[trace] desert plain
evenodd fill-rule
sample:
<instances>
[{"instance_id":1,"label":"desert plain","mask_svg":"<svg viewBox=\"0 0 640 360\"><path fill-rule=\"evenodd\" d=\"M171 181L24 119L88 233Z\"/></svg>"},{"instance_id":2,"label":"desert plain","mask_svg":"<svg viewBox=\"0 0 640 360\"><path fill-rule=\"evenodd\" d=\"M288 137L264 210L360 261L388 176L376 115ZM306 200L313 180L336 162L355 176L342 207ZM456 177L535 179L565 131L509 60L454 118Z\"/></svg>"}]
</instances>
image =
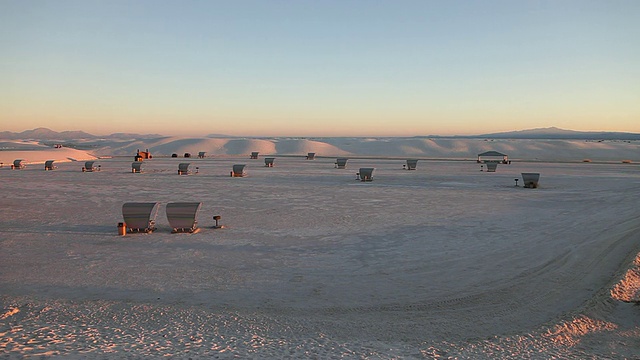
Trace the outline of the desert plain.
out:
<instances>
[{"instance_id":1,"label":"desert plain","mask_svg":"<svg viewBox=\"0 0 640 360\"><path fill-rule=\"evenodd\" d=\"M133 144L91 151L7 146L0 153L3 166L0 170L0 357L7 358L307 358L445 358L483 359L504 358L594 358L634 359L640 354L640 257L640 215L637 198L640 193L639 144L582 142L568 152L545 143L508 142L516 156L490 173L475 160L476 152L488 147L506 151L501 145L469 140L466 150L458 141L457 154L444 150L429 157L429 150L399 145L388 151L370 141L339 140L323 146L306 141L280 148L249 139L231 151L226 140L182 141L183 148L159 144ZM117 235L124 202L160 202L154 233ZM199 233L173 235L165 214L166 204L181 201L203 202L197 218ZM132 151L149 147L157 156L144 162L143 173L131 173ZM521 172L540 172L539 188L529 189L522 186ZM371 183L355 180L360 167L375 167ZM186 150L196 153L206 144L214 144L204 159L181 157ZM10 161L20 157L31 159L24 170L9 170ZM232 164L246 164L247 177L229 177ZM102 167L100 172L81 172L84 161L94 159ZM191 162L191 175L177 175L178 162ZM407 158L420 158L415 171L402 170ZM43 160L56 157L57 170L44 171ZM349 157L347 169L335 169L335 157ZM319 157L313 161L304 159L305 152L317 150ZM249 159L247 149L260 149L259 159ZM275 157L274 167L264 167L264 156ZM213 229L215 215L221 216L222 229Z\"/></svg>"}]
</instances>

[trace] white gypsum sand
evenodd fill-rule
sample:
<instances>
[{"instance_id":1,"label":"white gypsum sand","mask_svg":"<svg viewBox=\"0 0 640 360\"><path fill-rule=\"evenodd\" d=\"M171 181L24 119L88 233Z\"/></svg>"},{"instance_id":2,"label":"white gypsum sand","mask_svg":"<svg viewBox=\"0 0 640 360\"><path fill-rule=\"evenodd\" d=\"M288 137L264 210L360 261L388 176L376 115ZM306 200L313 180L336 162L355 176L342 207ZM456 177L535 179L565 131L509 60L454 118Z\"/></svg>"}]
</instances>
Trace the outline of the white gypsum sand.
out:
<instances>
[{"instance_id":1,"label":"white gypsum sand","mask_svg":"<svg viewBox=\"0 0 640 360\"><path fill-rule=\"evenodd\" d=\"M640 162L640 141L609 140L605 141L581 140L533 140L458 138L316 138L305 139L285 138L201 138L163 137L162 138L124 141L98 141L91 144L99 147L95 150L97 155L118 156L127 156L135 154L136 150L149 149L154 155L169 156L174 153L181 157L184 153L198 154L202 150L209 156L224 155L247 155L257 150L261 156L270 155L290 155L301 156L314 151L318 156L341 157L359 156L442 159L475 159L477 154L491 150L499 151L508 155L510 159L537 161L580 161L584 160L621 162L625 160Z\"/></svg>"},{"instance_id":2,"label":"white gypsum sand","mask_svg":"<svg viewBox=\"0 0 640 360\"><path fill-rule=\"evenodd\" d=\"M273 168L264 168L264 162L243 157L189 159L197 175L177 176L178 163L185 159L155 158L146 162L143 174L131 174L131 157L100 160L102 172L82 173L77 162L63 163L52 173L33 166L19 172L1 168L2 196L0 271L0 353L9 358L43 355L83 358L170 356L187 357L321 358L344 357L382 358L447 357L470 358L521 357L634 357L640 350L640 315L636 305L612 299L611 288L622 278L639 249L637 195L640 189L640 171L636 164L558 163L519 162L499 166L496 173L481 172L479 164L468 161L420 161L416 171L402 171L403 160L350 159L346 170L333 168L334 159L277 158ZM128 201L160 201L157 229L153 234L118 236L116 224L122 221L121 206ZM168 201L203 201L198 221L202 230L196 234L171 234L164 209ZM513 186L521 172L541 172L540 189L529 189ZM359 167L375 167L373 183L354 181ZM247 178L232 178L228 175L234 163L247 163ZM212 230L212 215L221 215L225 229Z\"/></svg>"},{"instance_id":3,"label":"white gypsum sand","mask_svg":"<svg viewBox=\"0 0 640 360\"><path fill-rule=\"evenodd\" d=\"M49 160L54 160L56 165L62 162L79 161L92 160L97 158L85 151L66 147L58 148L54 148L33 142L0 141L0 162L4 167L8 167L12 164L14 160L20 159L24 159L24 164L28 166L32 165L34 166L42 164ZM44 170L44 167L37 166Z\"/></svg>"}]
</instances>

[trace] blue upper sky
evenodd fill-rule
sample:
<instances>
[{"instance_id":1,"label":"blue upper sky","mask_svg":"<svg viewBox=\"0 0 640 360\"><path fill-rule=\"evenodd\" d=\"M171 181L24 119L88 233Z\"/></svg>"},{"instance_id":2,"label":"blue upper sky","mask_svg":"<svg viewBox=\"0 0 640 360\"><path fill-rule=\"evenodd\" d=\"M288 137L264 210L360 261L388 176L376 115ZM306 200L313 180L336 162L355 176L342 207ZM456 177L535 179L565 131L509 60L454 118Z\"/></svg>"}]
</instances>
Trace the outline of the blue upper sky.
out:
<instances>
[{"instance_id":1,"label":"blue upper sky","mask_svg":"<svg viewBox=\"0 0 640 360\"><path fill-rule=\"evenodd\" d=\"M640 1L298 1L84 1L0 0L0 120L3 130L20 131L44 125L56 130L83 130L99 134L118 132L152 132L194 136L212 133L277 136L427 135L470 134L553 126L577 130L640 131Z\"/></svg>"}]
</instances>

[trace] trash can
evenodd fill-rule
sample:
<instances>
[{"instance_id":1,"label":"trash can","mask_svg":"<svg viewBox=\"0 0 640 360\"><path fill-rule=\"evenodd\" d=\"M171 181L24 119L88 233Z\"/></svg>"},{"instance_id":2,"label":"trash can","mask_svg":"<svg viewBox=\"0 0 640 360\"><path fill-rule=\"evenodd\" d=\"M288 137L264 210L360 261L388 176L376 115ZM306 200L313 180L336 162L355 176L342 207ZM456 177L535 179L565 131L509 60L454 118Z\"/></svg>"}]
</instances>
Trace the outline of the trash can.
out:
<instances>
[{"instance_id":1,"label":"trash can","mask_svg":"<svg viewBox=\"0 0 640 360\"><path fill-rule=\"evenodd\" d=\"M119 224L118 222L118 234L122 236L125 236L126 234L126 228L125 223L120 222Z\"/></svg>"}]
</instances>

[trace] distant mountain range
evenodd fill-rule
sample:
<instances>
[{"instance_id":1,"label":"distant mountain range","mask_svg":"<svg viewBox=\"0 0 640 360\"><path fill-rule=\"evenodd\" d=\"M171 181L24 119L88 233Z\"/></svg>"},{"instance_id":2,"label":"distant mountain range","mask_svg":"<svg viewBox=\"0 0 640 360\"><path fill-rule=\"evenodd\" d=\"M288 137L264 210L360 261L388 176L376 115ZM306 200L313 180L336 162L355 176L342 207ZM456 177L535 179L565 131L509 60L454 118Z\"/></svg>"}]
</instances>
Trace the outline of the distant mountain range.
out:
<instances>
[{"instance_id":1,"label":"distant mountain range","mask_svg":"<svg viewBox=\"0 0 640 360\"><path fill-rule=\"evenodd\" d=\"M541 128L517 131L495 133L473 136L469 137L476 138L509 139L567 139L590 140L640 140L640 134L636 133L618 132L587 132L568 130L552 127Z\"/></svg>"},{"instance_id":2,"label":"distant mountain range","mask_svg":"<svg viewBox=\"0 0 640 360\"><path fill-rule=\"evenodd\" d=\"M434 137L439 137L503 139L565 139L569 140L573 139L578 140L640 140L640 134L636 133L620 132L586 132L561 129L554 127L541 128L516 131L466 136L418 136L415 138ZM44 141L64 141L87 140L117 140L146 139L163 138L168 136L156 134L115 133L105 136L97 136L81 131L65 131L59 132L46 128L41 127L32 130L28 130L21 132L14 132L6 131L0 132L0 139L13 140L23 140L28 139ZM212 138L233 138L236 136L231 136L219 134L210 134L205 137Z\"/></svg>"},{"instance_id":3,"label":"distant mountain range","mask_svg":"<svg viewBox=\"0 0 640 360\"><path fill-rule=\"evenodd\" d=\"M6 131L0 132L0 139L15 140L21 140L30 139L44 141L59 141L82 140L96 140L100 139L117 140L142 139L157 138L165 137L166 136L155 134L144 134L122 133L115 133L105 136L98 136L81 131L65 131L59 132L43 127L42 127L31 130L27 130L22 132L14 132Z\"/></svg>"}]
</instances>

